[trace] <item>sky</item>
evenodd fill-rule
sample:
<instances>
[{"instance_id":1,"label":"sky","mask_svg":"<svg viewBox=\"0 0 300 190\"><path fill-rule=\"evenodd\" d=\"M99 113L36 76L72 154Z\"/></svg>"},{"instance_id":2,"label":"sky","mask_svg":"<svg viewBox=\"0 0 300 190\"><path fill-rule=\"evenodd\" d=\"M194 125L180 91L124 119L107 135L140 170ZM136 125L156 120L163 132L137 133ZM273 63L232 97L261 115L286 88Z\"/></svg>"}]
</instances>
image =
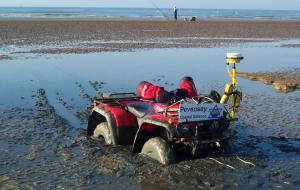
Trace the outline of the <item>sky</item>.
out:
<instances>
[{"instance_id":1,"label":"sky","mask_svg":"<svg viewBox=\"0 0 300 190\"><path fill-rule=\"evenodd\" d=\"M154 7L152 2L161 8L169 8L175 6L179 8L203 8L226 9L261 9L284 10L300 10L300 0L0 0L0 6L22 6L45 7L139 7L152 8Z\"/></svg>"}]
</instances>

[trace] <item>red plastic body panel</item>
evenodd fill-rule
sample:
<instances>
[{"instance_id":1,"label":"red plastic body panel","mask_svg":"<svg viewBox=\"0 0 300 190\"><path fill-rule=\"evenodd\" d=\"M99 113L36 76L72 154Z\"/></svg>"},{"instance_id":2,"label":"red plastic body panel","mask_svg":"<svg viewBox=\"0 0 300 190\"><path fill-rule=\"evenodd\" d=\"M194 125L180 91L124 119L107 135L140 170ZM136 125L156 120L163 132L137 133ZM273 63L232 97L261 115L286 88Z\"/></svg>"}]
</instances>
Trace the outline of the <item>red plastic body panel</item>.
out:
<instances>
[{"instance_id":1,"label":"red plastic body panel","mask_svg":"<svg viewBox=\"0 0 300 190\"><path fill-rule=\"evenodd\" d=\"M109 106L102 104L98 105L102 107L106 110L111 112L115 120L116 124L117 127L128 126L136 126L137 122L136 117L127 111L121 106Z\"/></svg>"},{"instance_id":2,"label":"red plastic body panel","mask_svg":"<svg viewBox=\"0 0 300 190\"><path fill-rule=\"evenodd\" d=\"M103 103L95 105L101 107L108 111L112 114L114 118L116 123L116 127L124 127L133 126L131 127L137 126L137 120L136 116L135 116L126 110L125 107L128 104L141 102L143 103L147 103L151 105L155 105L153 101L143 100L135 100L131 101L121 101L119 105L117 104L111 105L113 104L103 104Z\"/></svg>"}]
</instances>

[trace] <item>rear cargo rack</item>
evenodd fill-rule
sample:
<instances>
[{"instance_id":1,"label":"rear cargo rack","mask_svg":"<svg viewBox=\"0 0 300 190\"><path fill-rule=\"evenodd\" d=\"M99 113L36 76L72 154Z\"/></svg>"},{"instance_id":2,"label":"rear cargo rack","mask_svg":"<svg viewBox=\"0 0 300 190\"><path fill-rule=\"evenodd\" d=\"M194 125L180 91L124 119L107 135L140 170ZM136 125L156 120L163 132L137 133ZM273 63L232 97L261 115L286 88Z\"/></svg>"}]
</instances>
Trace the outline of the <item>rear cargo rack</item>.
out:
<instances>
[{"instance_id":1,"label":"rear cargo rack","mask_svg":"<svg viewBox=\"0 0 300 190\"><path fill-rule=\"evenodd\" d=\"M101 97L94 98L94 102L97 103L107 103L119 101L126 101L135 100L139 100L142 98L133 93L104 93L99 96Z\"/></svg>"}]
</instances>

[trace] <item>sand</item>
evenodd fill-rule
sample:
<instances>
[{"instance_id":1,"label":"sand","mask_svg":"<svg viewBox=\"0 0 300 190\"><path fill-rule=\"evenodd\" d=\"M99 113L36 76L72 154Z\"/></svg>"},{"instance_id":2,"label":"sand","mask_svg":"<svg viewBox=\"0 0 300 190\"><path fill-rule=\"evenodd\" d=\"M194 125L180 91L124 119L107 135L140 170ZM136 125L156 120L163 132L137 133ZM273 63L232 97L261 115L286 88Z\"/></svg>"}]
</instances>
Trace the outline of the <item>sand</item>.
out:
<instances>
[{"instance_id":1,"label":"sand","mask_svg":"<svg viewBox=\"0 0 300 190\"><path fill-rule=\"evenodd\" d=\"M227 46L232 44L261 41L270 41L280 39L300 38L300 21L204 21L190 22L158 21L90 21L34 20L0 20L0 48L4 48L8 45L13 45L27 48L13 53L21 53L27 52L36 53L81 53L111 51L126 51L134 49L147 48L174 48L203 47L214 47Z\"/></svg>"},{"instance_id":2,"label":"sand","mask_svg":"<svg viewBox=\"0 0 300 190\"><path fill-rule=\"evenodd\" d=\"M300 48L300 44L285 44L281 45L281 47L290 48Z\"/></svg>"},{"instance_id":3,"label":"sand","mask_svg":"<svg viewBox=\"0 0 300 190\"><path fill-rule=\"evenodd\" d=\"M293 68L295 69L285 71L269 72L259 72L255 73L239 72L238 71L237 76L241 77L246 78L253 81L259 81L267 85L273 85L274 88L277 92L286 93L294 91L300 88L300 69L298 68Z\"/></svg>"}]
</instances>

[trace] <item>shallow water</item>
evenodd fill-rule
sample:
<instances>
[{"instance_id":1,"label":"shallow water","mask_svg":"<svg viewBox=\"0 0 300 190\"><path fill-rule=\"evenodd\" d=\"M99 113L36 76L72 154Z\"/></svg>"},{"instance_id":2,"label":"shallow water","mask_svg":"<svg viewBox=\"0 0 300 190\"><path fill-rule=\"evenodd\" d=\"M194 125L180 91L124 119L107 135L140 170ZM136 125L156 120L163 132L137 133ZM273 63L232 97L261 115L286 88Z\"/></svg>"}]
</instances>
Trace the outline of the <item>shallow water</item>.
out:
<instances>
[{"instance_id":1,"label":"shallow water","mask_svg":"<svg viewBox=\"0 0 300 190\"><path fill-rule=\"evenodd\" d=\"M173 19L173 12L172 8L158 8L153 4L153 8L119 8L79 7L16 7L0 7L0 19L11 18L30 18L49 19L53 18L58 19L58 18L69 19L75 18L80 19L123 19ZM296 10L254 10L232 9L185 9L179 8L179 17L181 21L185 17L189 18L195 16L199 19L241 19L262 20L266 19L283 20L300 20L300 11Z\"/></svg>"},{"instance_id":2,"label":"shallow water","mask_svg":"<svg viewBox=\"0 0 300 190\"><path fill-rule=\"evenodd\" d=\"M233 170L218 164L207 157L196 159L186 159L177 164L164 167L146 158L130 153L130 147L117 147L105 146L103 142L96 142L85 137L88 109L91 103L90 99L98 93L112 91L116 92L135 91L139 81L146 80L164 86L169 90L177 88L180 78L187 75L192 76L200 93L208 93L212 88L222 92L225 83L230 81L226 71L225 58L226 52L241 52L245 58L236 68L240 71L254 72L259 71L276 71L292 67L299 67L300 54L297 49L276 47L275 43L224 48L178 49L158 49L127 52L96 53L77 55L45 55L40 57L32 56L0 62L0 110L1 114L0 125L0 188L64 188L93 188L101 186L105 188L161 188L172 189L176 188L195 189L299 189L300 185L300 113L300 91L284 94L276 94L272 87L239 78L240 85L245 95L239 115L239 120L236 127L235 153L231 155L211 155L211 157L237 168ZM236 155L255 164L255 168L243 163L236 159ZM53 174L44 176L44 172Z\"/></svg>"},{"instance_id":3,"label":"shallow water","mask_svg":"<svg viewBox=\"0 0 300 190\"><path fill-rule=\"evenodd\" d=\"M238 71L254 72L261 71L276 71L300 66L300 55L297 48L284 48L276 47L277 43L263 43L253 47L250 44L244 47L183 49L165 49L143 50L135 52L127 52L95 53L75 55L44 55L40 57L36 57L36 55L24 54L25 58L23 57L13 60L1 61L0 81L1 89L7 89L2 91L1 96L2 99L14 99L18 96L18 92L29 94L38 87L43 87L52 93L63 92L70 96L76 94L77 89L75 83L76 82L84 83L87 91L94 94L95 92L87 85L88 81L102 81L106 83L102 90L118 91L123 90L128 91L132 91L136 89L136 84L142 80L149 80L157 83L163 85L166 83L166 88L170 89L175 88L178 82L182 76L189 75L194 77L200 92L208 93L208 86L219 84L224 85L228 78L224 59L226 52L242 52L245 58L237 67ZM262 90L267 93L275 94L266 86L240 79L241 83L241 87L248 91L255 93Z\"/></svg>"}]
</instances>

